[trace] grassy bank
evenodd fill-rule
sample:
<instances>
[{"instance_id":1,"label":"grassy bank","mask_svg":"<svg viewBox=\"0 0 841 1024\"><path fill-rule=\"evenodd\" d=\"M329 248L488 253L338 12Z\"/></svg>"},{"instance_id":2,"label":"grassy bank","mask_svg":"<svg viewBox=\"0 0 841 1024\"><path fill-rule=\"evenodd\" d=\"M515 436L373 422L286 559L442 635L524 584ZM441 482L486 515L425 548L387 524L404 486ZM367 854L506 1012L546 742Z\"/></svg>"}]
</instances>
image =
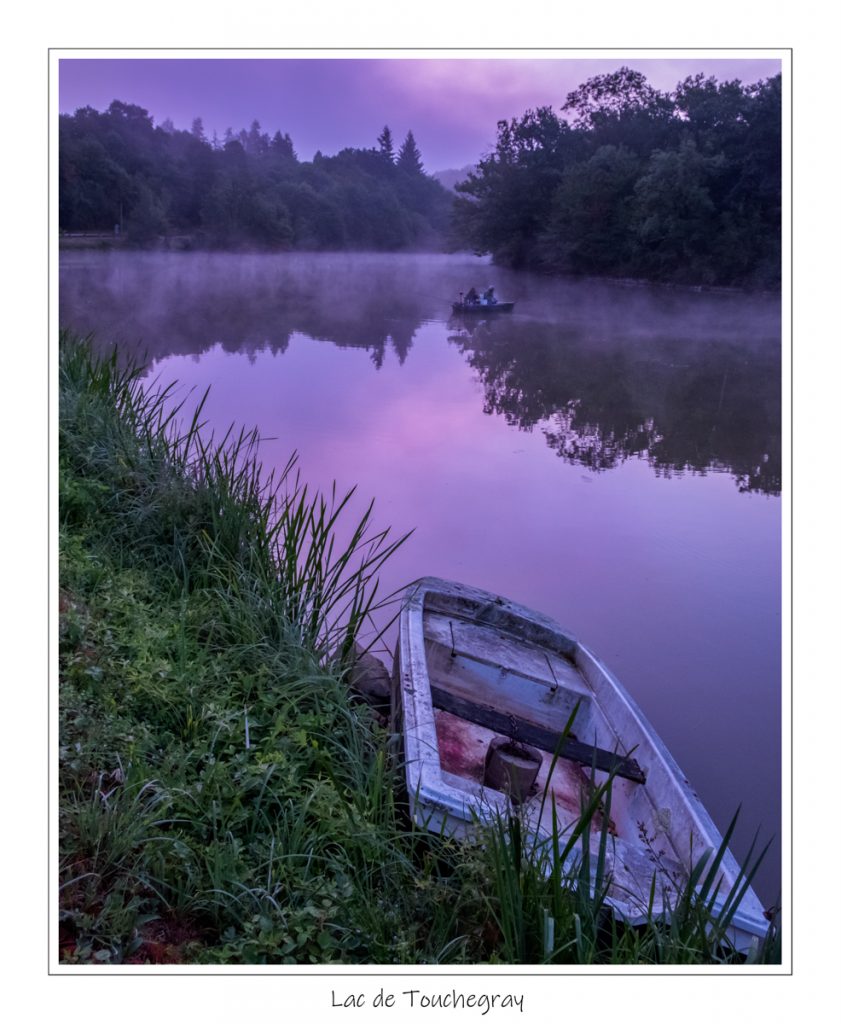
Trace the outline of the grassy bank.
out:
<instances>
[{"instance_id":1,"label":"grassy bank","mask_svg":"<svg viewBox=\"0 0 841 1024\"><path fill-rule=\"evenodd\" d=\"M60 355L60 490L59 813L60 957L70 963L270 963L697 962L732 959L699 899L687 897L671 924L652 922L647 929L621 929L604 911L603 892L578 885L572 857L544 872L547 850L524 841L515 816L487 832L484 843L463 845L414 829L407 818L386 732L371 709L352 695L347 683L355 641L378 600L377 571L399 542L373 528L370 509L350 530L347 548L336 541L336 523L349 514L345 497L311 495L290 466L276 479L260 477L254 433L207 441L200 430L200 412L184 427L171 411L171 394L143 389L138 371L93 358L87 345L64 335ZM756 957L773 960L779 952L771 942ZM595 793L593 807L609 798L609 790Z\"/></svg>"}]
</instances>

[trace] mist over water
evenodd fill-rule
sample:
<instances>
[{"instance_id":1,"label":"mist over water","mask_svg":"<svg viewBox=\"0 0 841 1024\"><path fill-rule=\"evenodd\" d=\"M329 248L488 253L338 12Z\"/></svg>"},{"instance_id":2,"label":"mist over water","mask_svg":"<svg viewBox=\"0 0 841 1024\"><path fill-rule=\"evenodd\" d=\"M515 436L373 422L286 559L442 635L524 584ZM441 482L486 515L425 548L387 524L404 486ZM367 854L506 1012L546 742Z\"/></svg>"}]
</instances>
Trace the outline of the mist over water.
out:
<instances>
[{"instance_id":1,"label":"mist over water","mask_svg":"<svg viewBox=\"0 0 841 1024\"><path fill-rule=\"evenodd\" d=\"M149 359L149 376L180 381L180 396L209 387L207 425L221 435L231 422L260 428L264 466L281 468L296 449L304 480L320 488L358 486L358 506L375 499L375 524L414 533L383 574L387 592L421 575L441 575L501 593L552 616L600 654L640 704L723 830L740 801L743 807L736 853L742 855L757 827L778 837L755 887L766 904L777 899L780 882L781 524L780 302L772 296L700 292L585 280L559 280L502 270L472 256L340 254L233 255L232 254L62 253L60 271L60 324ZM460 292L493 284L499 298L516 301L514 314L453 319L450 306Z\"/></svg>"}]
</instances>

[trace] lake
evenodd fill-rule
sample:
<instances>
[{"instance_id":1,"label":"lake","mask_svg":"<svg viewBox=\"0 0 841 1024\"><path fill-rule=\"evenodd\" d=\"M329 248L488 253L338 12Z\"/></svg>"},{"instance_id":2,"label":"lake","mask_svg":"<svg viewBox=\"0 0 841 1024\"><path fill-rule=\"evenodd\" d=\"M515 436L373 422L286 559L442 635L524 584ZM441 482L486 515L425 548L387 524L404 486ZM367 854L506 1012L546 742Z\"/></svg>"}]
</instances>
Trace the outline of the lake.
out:
<instances>
[{"instance_id":1,"label":"lake","mask_svg":"<svg viewBox=\"0 0 841 1024\"><path fill-rule=\"evenodd\" d=\"M382 585L389 592L422 575L442 575L496 592L550 615L598 653L630 691L674 755L723 832L740 802L743 806L734 852L741 858L757 828L776 839L754 886L766 905L777 901L780 889L781 755L781 307L777 297L550 278L504 270L470 255L112 253L66 252L60 256L60 323L149 358L149 378L180 381L180 396L211 387L205 411L209 426L221 435L231 422L260 428L262 463L280 469L297 450L303 479L318 488L357 486L356 510L375 499L375 525L413 534L383 572ZM463 291L494 284L498 298L517 302L512 314L451 318L450 303Z\"/></svg>"}]
</instances>

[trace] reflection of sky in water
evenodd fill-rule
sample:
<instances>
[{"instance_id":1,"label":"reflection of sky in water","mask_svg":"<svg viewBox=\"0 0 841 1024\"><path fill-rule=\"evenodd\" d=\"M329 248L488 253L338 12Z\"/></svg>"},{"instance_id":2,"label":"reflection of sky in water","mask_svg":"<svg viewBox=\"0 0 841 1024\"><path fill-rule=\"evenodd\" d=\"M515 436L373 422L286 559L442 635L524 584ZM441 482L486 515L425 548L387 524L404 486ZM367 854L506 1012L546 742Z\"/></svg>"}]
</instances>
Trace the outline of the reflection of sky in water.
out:
<instances>
[{"instance_id":1,"label":"reflection of sky in water","mask_svg":"<svg viewBox=\"0 0 841 1024\"><path fill-rule=\"evenodd\" d=\"M456 340L442 301L424 318L422 296L444 294L455 263L443 261L427 281L411 261L395 264L414 287L396 316L388 301L395 285L376 258L366 258L374 285L367 291L368 314L331 321L302 284L293 307L278 300L259 277L260 301L244 293L233 316L224 317L225 288L243 287L242 277L215 276L215 296L201 304L214 311L216 344L195 345L193 309L205 292L181 275L182 308L142 303L142 296L166 292L153 262L139 260L148 275L140 289L128 262L119 266L122 284L68 287L62 301L68 323L101 316L125 337L142 335L156 359L150 373L201 393L211 387L205 414L219 435L233 422L260 427L263 463L280 468L297 449L304 481L317 488L358 486L356 510L375 498L375 526L415 532L382 574L385 593L422 574L441 575L495 591L551 615L599 653L635 696L722 828L742 801L741 854L757 826L780 835L780 501L760 493L740 493L731 471L659 476L633 452L604 473L556 456L546 434L558 428L558 416L538 419L530 431L508 423L504 414L482 412L488 397L479 373L502 366L515 394L528 355L539 358L523 399L539 411L553 385L543 353L523 350L519 334L531 314L545 326L555 316L575 334L553 374L586 391L586 371L601 350L608 367L632 353L620 376L637 398L658 361L676 364L641 402L651 404L688 451L700 446L710 432L699 408L724 409L720 386L749 388L753 372L759 396L739 398L722 424L733 436L715 442L740 457L739 438L749 438L746 461L766 442L765 427L779 440L774 373L764 383L752 369L775 366L775 307L758 299L693 297L573 284L553 312L553 290L541 279L492 272L502 294L525 296L525 312L471 346ZM779 839L756 886L766 903L778 896ZM736 345L725 366L691 373L720 345ZM601 413L606 423L624 399L617 389ZM237 331L254 339L247 352L235 352ZM386 335L402 333L402 366ZM595 418L601 385L595 381L588 411ZM587 287L596 292L593 317L587 318ZM319 331L303 331L294 324L317 320ZM354 289L339 279L336 290L349 297ZM346 347L329 343L333 326Z\"/></svg>"}]
</instances>

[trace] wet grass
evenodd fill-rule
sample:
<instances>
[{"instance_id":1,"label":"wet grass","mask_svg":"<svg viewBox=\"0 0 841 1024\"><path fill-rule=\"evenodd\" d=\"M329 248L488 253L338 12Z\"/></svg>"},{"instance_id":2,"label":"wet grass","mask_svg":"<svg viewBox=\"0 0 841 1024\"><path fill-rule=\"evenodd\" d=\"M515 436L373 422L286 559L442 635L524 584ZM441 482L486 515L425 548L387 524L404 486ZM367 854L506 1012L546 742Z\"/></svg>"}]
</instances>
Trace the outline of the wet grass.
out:
<instances>
[{"instance_id":1,"label":"wet grass","mask_svg":"<svg viewBox=\"0 0 841 1024\"><path fill-rule=\"evenodd\" d=\"M200 398L192 415L174 401L174 386L143 386L141 368L94 356L88 343L63 335L60 348L59 880L60 956L68 963L533 963L706 962L737 959L704 928L658 924L641 931L612 924L599 892L576 884L570 837L553 837L558 849L534 843L514 813L489 826L479 842L464 844L417 829L408 818L399 767L387 754L390 740L371 708L351 695L347 683L354 647L389 597L378 594L377 571L405 539L375 528L372 507L349 523L350 495L310 493L292 460L276 478L260 473L257 432L233 432L217 440L205 436ZM697 912L697 899L689 893L683 921Z\"/></svg>"}]
</instances>

